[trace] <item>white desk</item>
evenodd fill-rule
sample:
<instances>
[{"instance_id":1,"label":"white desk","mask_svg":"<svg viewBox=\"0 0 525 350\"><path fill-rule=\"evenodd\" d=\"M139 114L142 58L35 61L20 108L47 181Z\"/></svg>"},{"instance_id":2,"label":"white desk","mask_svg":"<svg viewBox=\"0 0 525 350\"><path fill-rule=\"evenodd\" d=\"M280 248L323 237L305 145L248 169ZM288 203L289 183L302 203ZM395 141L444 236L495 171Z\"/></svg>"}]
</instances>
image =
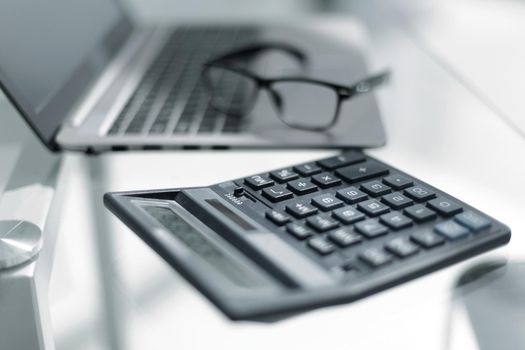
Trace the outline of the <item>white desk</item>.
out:
<instances>
[{"instance_id":1,"label":"white desk","mask_svg":"<svg viewBox=\"0 0 525 350\"><path fill-rule=\"evenodd\" d=\"M382 348L439 349L468 344L468 334L454 333L459 340L450 341L448 331L452 287L460 271L478 261L496 256L507 256L516 261L525 256L523 209L525 165L519 158L525 150L525 142L475 96L432 59L401 31L391 28L387 31L373 31L371 55L375 67L390 66L394 73L392 84L379 94L388 137L388 146L369 153L426 181L489 213L509 225L514 233L511 243L505 247L352 304L318 310L274 324L231 323L119 221L103 210L109 229L102 231L94 230L88 199L92 192L84 158L79 155L66 154L62 181L67 195L63 200L54 267L49 290L51 320L57 349L160 349L169 348L188 349L217 348L240 349L299 348L304 349L335 348L378 349ZM319 151L240 151L218 152L200 151L196 152L160 152L107 154L94 161L107 172L107 180L95 191L142 189L204 185L332 154ZM325 28L344 39L344 18L326 20ZM102 206L101 198L95 198L97 205Z\"/></svg>"}]
</instances>

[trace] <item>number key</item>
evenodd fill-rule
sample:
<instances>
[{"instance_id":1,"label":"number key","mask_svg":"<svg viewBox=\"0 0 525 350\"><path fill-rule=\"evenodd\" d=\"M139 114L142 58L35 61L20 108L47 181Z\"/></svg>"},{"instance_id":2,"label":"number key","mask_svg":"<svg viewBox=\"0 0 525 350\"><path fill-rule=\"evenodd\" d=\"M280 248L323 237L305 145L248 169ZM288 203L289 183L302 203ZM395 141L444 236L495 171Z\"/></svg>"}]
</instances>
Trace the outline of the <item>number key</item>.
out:
<instances>
[{"instance_id":1,"label":"number key","mask_svg":"<svg viewBox=\"0 0 525 350\"><path fill-rule=\"evenodd\" d=\"M325 211L331 210L339 207L343 206L344 203L330 194L323 194L312 198L312 203L319 208Z\"/></svg>"},{"instance_id":2,"label":"number key","mask_svg":"<svg viewBox=\"0 0 525 350\"><path fill-rule=\"evenodd\" d=\"M432 191L422 186L415 186L405 190L404 193L405 194L411 198L419 202L425 201L429 199L431 199L435 197L435 193Z\"/></svg>"},{"instance_id":3,"label":"number key","mask_svg":"<svg viewBox=\"0 0 525 350\"><path fill-rule=\"evenodd\" d=\"M456 214L462 211L462 207L457 203L451 200L446 199L441 197L435 199L428 202L427 205L432 209L436 211L440 214L446 216L451 216Z\"/></svg>"},{"instance_id":4,"label":"number key","mask_svg":"<svg viewBox=\"0 0 525 350\"><path fill-rule=\"evenodd\" d=\"M374 199L372 199L362 202L357 205L358 209L362 211L366 214L370 216L376 216L389 212L390 210L388 207Z\"/></svg>"},{"instance_id":5,"label":"number key","mask_svg":"<svg viewBox=\"0 0 525 350\"><path fill-rule=\"evenodd\" d=\"M362 184L360 188L365 192L373 196L378 196L386 194L390 192L391 192L391 188L388 186L380 182L380 181L375 180L373 181L367 182Z\"/></svg>"},{"instance_id":6,"label":"number key","mask_svg":"<svg viewBox=\"0 0 525 350\"><path fill-rule=\"evenodd\" d=\"M350 204L354 204L364 200L368 199L368 195L367 195L356 188L352 186L337 191L337 197L338 197L342 199L346 202Z\"/></svg>"},{"instance_id":7,"label":"number key","mask_svg":"<svg viewBox=\"0 0 525 350\"><path fill-rule=\"evenodd\" d=\"M398 192L395 192L391 194L388 194L382 197L382 201L390 206L395 209L401 209L405 207L409 206L413 204L413 201L405 196Z\"/></svg>"}]
</instances>

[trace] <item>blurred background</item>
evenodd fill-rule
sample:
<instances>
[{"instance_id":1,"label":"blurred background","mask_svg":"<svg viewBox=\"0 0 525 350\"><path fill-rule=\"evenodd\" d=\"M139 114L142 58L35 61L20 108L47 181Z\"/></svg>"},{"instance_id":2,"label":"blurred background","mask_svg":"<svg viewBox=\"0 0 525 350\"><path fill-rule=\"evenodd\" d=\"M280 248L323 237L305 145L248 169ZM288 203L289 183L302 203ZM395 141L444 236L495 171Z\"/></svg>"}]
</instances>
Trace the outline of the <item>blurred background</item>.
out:
<instances>
[{"instance_id":1,"label":"blurred background","mask_svg":"<svg viewBox=\"0 0 525 350\"><path fill-rule=\"evenodd\" d=\"M111 219L107 232L96 232L89 200L101 207L100 193L107 191L209 184L245 175L247 167L253 173L327 155L323 150L259 154L255 158L241 153L215 152L210 166L221 171L206 174L199 165L210 160L210 152L179 152L152 156L148 154L109 155L101 160L102 168L88 168L91 160L77 154L68 154L64 157L58 183L64 192L62 216L58 225L55 261L49 287L49 299L53 338L57 349L200 349L214 347L221 349L259 349L295 347L314 349L330 347L345 348L351 343L354 348L477 349L470 331L450 333L450 325L461 329L452 288L465 265L439 272L358 303L314 312L276 324L232 323L116 219ZM380 93L380 103L388 136L388 147L370 152L392 164L487 210L517 231L523 226L523 180L517 176L506 181L494 181L495 173L483 173L486 166L479 158L489 159L495 165L517 175L524 174L523 167L510 158L522 149L525 131L525 68L525 48L525 2L515 0L381 0L359 1L329 0L273 0L257 1L235 0L121 0L132 16L142 22L205 21L309 21L345 39L344 27L357 19L368 36L367 55L371 67L392 67L395 79L388 91ZM10 169L25 148L30 148L34 157L54 159L40 144L0 92L0 159L5 169ZM517 234L508 253L509 258L524 257ZM12 173L0 167L0 193ZM465 145L451 158L449 145ZM97 177L107 177L104 184L93 190ZM184 172L175 166L166 170L165 164L184 165ZM112 173L104 173L103 166L112 163ZM147 175L163 173L149 183ZM447 129L446 138L434 131ZM421 138L413 137L415 130L421 132ZM494 207L493 198L504 204ZM510 152L502 158L502 149ZM239 159L245 165L239 171ZM509 193L509 186L518 193Z\"/></svg>"}]
</instances>

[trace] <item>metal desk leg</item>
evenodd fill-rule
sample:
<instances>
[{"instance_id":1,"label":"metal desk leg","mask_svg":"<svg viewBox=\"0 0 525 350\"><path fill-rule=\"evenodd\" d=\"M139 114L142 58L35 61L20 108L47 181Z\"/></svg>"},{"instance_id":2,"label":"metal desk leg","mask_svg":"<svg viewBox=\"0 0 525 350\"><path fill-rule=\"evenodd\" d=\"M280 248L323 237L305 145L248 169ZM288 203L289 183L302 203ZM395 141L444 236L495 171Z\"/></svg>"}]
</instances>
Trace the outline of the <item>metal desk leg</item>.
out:
<instances>
[{"instance_id":1,"label":"metal desk leg","mask_svg":"<svg viewBox=\"0 0 525 350\"><path fill-rule=\"evenodd\" d=\"M95 230L94 235L97 252L99 276L101 289L99 292L101 299L104 327L106 332L105 336L107 347L113 350L126 349L123 333L125 317L122 317L124 308L121 305L121 298L116 293L113 280L116 274L113 270L113 260L116 252L114 238L110 229L110 214L105 208L103 204L103 194L108 190L103 186L106 185L109 178L107 169L104 163L105 157L102 155L93 155L85 158L88 169L91 193L92 197L90 202L91 206L91 216L94 223Z\"/></svg>"},{"instance_id":2,"label":"metal desk leg","mask_svg":"<svg viewBox=\"0 0 525 350\"><path fill-rule=\"evenodd\" d=\"M6 191L2 195L0 202L0 220L14 220L18 222L28 222L36 225L37 231L42 234L43 242L40 254L25 262L7 269L0 270L0 347L7 350L16 349L54 349L47 293L56 238L61 192L54 190L61 159L47 155L43 156L31 149L26 149L20 158L14 173L16 177L11 180ZM16 232L7 236L7 243L15 245L22 242ZM21 252L26 248L20 245Z\"/></svg>"}]
</instances>

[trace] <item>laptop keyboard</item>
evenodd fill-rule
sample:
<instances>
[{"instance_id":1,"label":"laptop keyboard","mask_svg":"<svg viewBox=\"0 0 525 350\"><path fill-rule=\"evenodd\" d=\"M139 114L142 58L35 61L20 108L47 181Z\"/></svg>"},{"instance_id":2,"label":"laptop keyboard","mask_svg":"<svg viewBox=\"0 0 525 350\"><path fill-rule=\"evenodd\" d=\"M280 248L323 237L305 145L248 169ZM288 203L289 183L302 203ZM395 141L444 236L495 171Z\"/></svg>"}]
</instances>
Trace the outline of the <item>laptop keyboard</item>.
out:
<instances>
[{"instance_id":1,"label":"laptop keyboard","mask_svg":"<svg viewBox=\"0 0 525 350\"><path fill-rule=\"evenodd\" d=\"M259 221L287 240L298 249L318 260L326 268L360 273L423 258L428 252L439 251L445 255L455 244L473 243L486 238L496 223L487 216L448 195L390 167L372 159L359 152L349 152L338 156L255 175L233 182L238 185L237 196L244 194L266 205L266 210L257 209Z\"/></svg>"},{"instance_id":2,"label":"laptop keyboard","mask_svg":"<svg viewBox=\"0 0 525 350\"><path fill-rule=\"evenodd\" d=\"M237 133L241 126L242 118L226 115L212 108L208 103L209 98L200 78L203 63L221 53L249 43L257 36L257 29L250 27L192 27L178 28L174 31L109 129L108 135L139 135L152 134L156 135L214 133ZM233 87L232 91L242 93Z\"/></svg>"}]
</instances>

